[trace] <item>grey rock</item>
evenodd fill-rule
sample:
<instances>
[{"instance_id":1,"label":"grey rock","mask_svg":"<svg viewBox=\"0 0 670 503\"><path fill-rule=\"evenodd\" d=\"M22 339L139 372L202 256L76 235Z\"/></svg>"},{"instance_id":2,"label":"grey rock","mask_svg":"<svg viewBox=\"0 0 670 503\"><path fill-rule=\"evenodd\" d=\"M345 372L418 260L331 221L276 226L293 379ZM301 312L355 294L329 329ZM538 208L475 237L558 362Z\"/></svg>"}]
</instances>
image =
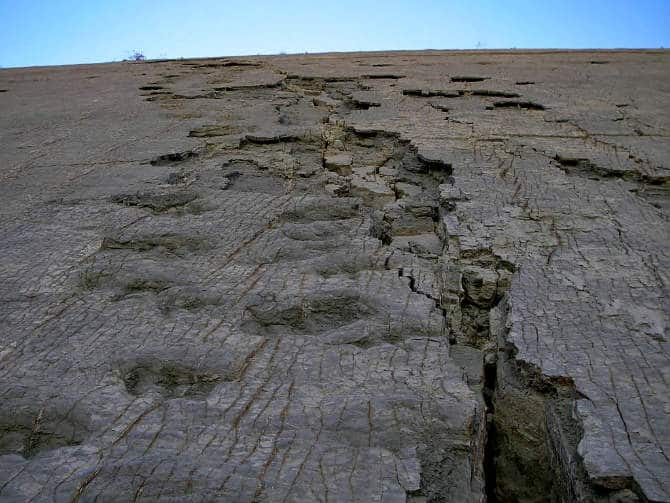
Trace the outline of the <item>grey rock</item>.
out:
<instances>
[{"instance_id":1,"label":"grey rock","mask_svg":"<svg viewBox=\"0 0 670 503\"><path fill-rule=\"evenodd\" d=\"M670 502L669 284L670 190L668 51L430 53L415 52L210 59L0 70L2 113L0 261L0 501L483 502L496 496L498 501Z\"/></svg>"}]
</instances>

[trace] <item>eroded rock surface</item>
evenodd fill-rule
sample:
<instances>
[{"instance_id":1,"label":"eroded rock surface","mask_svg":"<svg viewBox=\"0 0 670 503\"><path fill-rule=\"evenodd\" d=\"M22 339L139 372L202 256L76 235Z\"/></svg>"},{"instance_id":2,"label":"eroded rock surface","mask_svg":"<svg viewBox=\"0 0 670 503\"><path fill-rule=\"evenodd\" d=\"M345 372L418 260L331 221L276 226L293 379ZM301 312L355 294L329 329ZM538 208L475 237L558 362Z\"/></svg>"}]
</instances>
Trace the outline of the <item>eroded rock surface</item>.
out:
<instances>
[{"instance_id":1,"label":"eroded rock surface","mask_svg":"<svg viewBox=\"0 0 670 503\"><path fill-rule=\"evenodd\" d=\"M670 502L670 363L669 352L670 135L669 52L392 53L211 59L6 70L1 72L0 232L0 501L527 502L555 501L620 502Z\"/></svg>"}]
</instances>

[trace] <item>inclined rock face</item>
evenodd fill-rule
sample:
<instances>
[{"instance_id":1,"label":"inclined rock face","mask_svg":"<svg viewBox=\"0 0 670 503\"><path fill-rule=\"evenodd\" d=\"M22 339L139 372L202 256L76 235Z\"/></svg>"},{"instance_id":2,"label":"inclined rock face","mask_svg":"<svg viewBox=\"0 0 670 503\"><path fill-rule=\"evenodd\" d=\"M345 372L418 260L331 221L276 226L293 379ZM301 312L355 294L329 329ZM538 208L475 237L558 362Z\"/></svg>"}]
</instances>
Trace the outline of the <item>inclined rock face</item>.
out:
<instances>
[{"instance_id":1,"label":"inclined rock face","mask_svg":"<svg viewBox=\"0 0 670 503\"><path fill-rule=\"evenodd\" d=\"M619 502L670 501L669 339L670 96L665 88L670 62L667 51L514 53L390 53L214 59L0 70L1 136L0 301L0 501L328 501L403 502L568 501Z\"/></svg>"}]
</instances>

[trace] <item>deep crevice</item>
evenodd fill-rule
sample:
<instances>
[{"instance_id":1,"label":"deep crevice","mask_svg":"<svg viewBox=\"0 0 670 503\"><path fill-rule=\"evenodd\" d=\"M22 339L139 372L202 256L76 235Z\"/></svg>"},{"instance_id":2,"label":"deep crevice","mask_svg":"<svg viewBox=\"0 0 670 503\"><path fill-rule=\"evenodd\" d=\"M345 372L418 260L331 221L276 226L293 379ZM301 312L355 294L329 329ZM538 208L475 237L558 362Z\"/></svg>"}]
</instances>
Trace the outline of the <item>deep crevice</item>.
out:
<instances>
[{"instance_id":1,"label":"deep crevice","mask_svg":"<svg viewBox=\"0 0 670 503\"><path fill-rule=\"evenodd\" d=\"M653 186L664 186L670 183L670 176L654 176L641 173L639 171L605 168L597 165L590 160L585 158L578 158L564 157L557 154L554 158L558 163L563 171L568 175L580 176L594 180L616 179L620 179Z\"/></svg>"},{"instance_id":2,"label":"deep crevice","mask_svg":"<svg viewBox=\"0 0 670 503\"><path fill-rule=\"evenodd\" d=\"M487 411L486 416L486 441L484 449L484 461L483 459L485 490L486 498L487 503L497 503L497 476L495 463L496 449L498 442L494 419L495 415L495 405L493 400L497 381L497 359L495 354L490 353L484 357L483 366L483 390L482 392Z\"/></svg>"},{"instance_id":3,"label":"deep crevice","mask_svg":"<svg viewBox=\"0 0 670 503\"><path fill-rule=\"evenodd\" d=\"M545 110L545 107L542 105L534 102L528 101L498 101L493 104L494 108L510 108L514 109L535 110Z\"/></svg>"},{"instance_id":4,"label":"deep crevice","mask_svg":"<svg viewBox=\"0 0 670 503\"><path fill-rule=\"evenodd\" d=\"M474 82L479 82L490 79L488 78L490 77L467 76L455 76L451 77L451 82L461 82L465 83Z\"/></svg>"},{"instance_id":5,"label":"deep crevice","mask_svg":"<svg viewBox=\"0 0 670 503\"><path fill-rule=\"evenodd\" d=\"M189 150L180 152L170 153L158 156L151 159L150 164L156 166L168 166L184 162L190 160L199 156L199 152L192 150Z\"/></svg>"},{"instance_id":6,"label":"deep crevice","mask_svg":"<svg viewBox=\"0 0 670 503\"><path fill-rule=\"evenodd\" d=\"M395 80L405 78L405 76L404 75L392 74L366 74L361 76L361 78L368 79L390 79Z\"/></svg>"}]
</instances>

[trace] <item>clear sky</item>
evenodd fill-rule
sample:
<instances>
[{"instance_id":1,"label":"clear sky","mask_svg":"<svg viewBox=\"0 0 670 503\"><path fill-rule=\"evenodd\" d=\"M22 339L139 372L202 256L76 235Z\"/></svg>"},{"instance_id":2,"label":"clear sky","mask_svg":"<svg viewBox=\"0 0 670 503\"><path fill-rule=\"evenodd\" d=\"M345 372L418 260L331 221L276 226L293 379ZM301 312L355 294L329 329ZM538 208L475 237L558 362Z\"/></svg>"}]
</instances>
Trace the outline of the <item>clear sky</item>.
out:
<instances>
[{"instance_id":1,"label":"clear sky","mask_svg":"<svg viewBox=\"0 0 670 503\"><path fill-rule=\"evenodd\" d=\"M5 67L97 62L121 60L137 49L150 58L211 56L338 51L410 49L581 48L647 48L670 47L670 0L443 0L439 1L355 0L236 1L214 0L0 0L0 66Z\"/></svg>"}]
</instances>

